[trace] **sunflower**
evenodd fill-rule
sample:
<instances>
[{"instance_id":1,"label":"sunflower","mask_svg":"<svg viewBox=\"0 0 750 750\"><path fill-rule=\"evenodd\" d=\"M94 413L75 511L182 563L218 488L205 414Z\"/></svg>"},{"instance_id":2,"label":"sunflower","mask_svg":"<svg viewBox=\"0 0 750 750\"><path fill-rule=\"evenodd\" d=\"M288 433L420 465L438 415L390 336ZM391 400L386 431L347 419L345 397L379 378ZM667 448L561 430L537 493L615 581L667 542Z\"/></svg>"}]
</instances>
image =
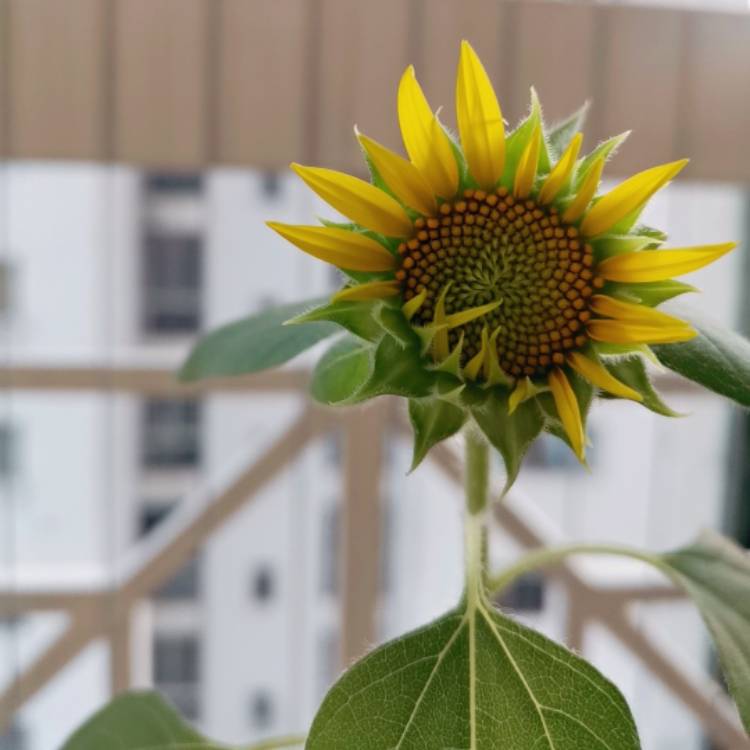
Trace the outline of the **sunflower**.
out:
<instances>
[{"instance_id":1,"label":"sunflower","mask_svg":"<svg viewBox=\"0 0 750 750\"><path fill-rule=\"evenodd\" d=\"M664 234L636 223L647 201L683 169L687 159L656 166L628 178L604 195L597 194L605 163L628 134L607 140L582 158L578 116L553 129L546 129L534 90L530 114L513 132L507 133L501 109L485 69L470 44L462 42L456 85L457 139L443 125L426 100L411 66L405 71L398 89L398 116L407 159L354 129L372 176L371 182L329 169L292 164L292 168L312 190L353 223L300 226L268 222L272 228L303 251L340 268L349 281L333 298L333 304L383 301L397 310L421 340L420 355L425 371L451 371L468 392L493 390L504 392L510 416L525 402L551 393L546 410L581 461L585 460L585 405L573 385L579 381L612 397L644 401L644 391L616 377L611 363L634 354L649 355L648 345L687 341L696 334L688 323L655 308L659 303L693 288L671 278L699 269L729 251L735 243L661 250Z\"/></svg>"}]
</instances>

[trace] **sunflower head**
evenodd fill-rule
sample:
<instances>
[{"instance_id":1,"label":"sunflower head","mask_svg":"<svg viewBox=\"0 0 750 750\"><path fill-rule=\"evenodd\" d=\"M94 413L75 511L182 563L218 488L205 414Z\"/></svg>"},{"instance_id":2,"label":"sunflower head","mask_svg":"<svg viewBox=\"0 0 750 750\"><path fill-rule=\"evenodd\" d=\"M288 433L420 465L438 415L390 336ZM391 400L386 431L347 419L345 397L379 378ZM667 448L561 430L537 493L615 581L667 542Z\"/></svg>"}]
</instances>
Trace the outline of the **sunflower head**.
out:
<instances>
[{"instance_id":1,"label":"sunflower head","mask_svg":"<svg viewBox=\"0 0 750 750\"><path fill-rule=\"evenodd\" d=\"M511 482L530 443L544 429L566 441L581 461L585 460L585 419L595 388L610 397L631 399L661 413L669 413L649 384L644 365L651 344L681 342L696 335L688 323L656 309L660 303L694 288L671 278L700 268L732 249L734 243L661 250L666 235L637 222L648 200L686 165L686 159L658 166L632 176L604 195L597 194L604 165L628 134L606 140L585 156L581 156L583 109L558 126L548 129L533 89L529 115L510 133L486 71L468 42L462 43L456 84L457 138L449 132L429 105L410 66L398 87L398 116L407 157L399 155L354 129L372 178L369 182L330 169L291 165L309 187L352 222L319 226L268 225L302 250L341 269L347 282L329 304L291 321L331 320L350 332L320 360L313 391L327 403L352 403L388 392L408 397L416 436L415 463L435 444L471 422L503 453Z\"/></svg>"}]
</instances>

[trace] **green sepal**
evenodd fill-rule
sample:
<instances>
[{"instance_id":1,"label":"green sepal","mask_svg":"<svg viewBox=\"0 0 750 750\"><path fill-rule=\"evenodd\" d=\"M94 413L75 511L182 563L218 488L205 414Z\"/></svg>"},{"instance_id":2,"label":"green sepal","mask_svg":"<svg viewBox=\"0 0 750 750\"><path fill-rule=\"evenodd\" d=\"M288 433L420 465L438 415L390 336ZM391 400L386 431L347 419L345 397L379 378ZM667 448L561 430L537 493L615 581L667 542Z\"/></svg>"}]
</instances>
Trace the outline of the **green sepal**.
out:
<instances>
[{"instance_id":1,"label":"green sepal","mask_svg":"<svg viewBox=\"0 0 750 750\"><path fill-rule=\"evenodd\" d=\"M688 379L732 400L745 407L750 407L750 342L742 336L713 323L703 320L695 314L680 307L674 307L674 314L687 321L699 334L689 341L670 344L653 345L652 349L661 364Z\"/></svg>"},{"instance_id":2,"label":"green sepal","mask_svg":"<svg viewBox=\"0 0 750 750\"><path fill-rule=\"evenodd\" d=\"M545 429L563 441L575 452L561 421L551 392L545 392L536 397L536 401L539 405L545 418ZM581 418L585 434L588 415L595 393L595 389L593 385L573 371L567 370L566 374L578 402Z\"/></svg>"},{"instance_id":3,"label":"green sepal","mask_svg":"<svg viewBox=\"0 0 750 750\"><path fill-rule=\"evenodd\" d=\"M403 346L420 347L420 339L415 330L406 319L399 306L385 300L377 310L375 317L386 332L392 336Z\"/></svg>"},{"instance_id":4,"label":"green sepal","mask_svg":"<svg viewBox=\"0 0 750 750\"><path fill-rule=\"evenodd\" d=\"M651 382L644 361L640 356L614 361L605 359L601 362L613 376L640 394L643 398L642 405L652 411L663 416L674 417L683 416L665 404Z\"/></svg>"},{"instance_id":5,"label":"green sepal","mask_svg":"<svg viewBox=\"0 0 750 750\"><path fill-rule=\"evenodd\" d=\"M383 334L381 326L376 322L375 315L377 310L382 303L379 301L343 300L318 307L286 321L284 325L294 325L316 321L328 321L336 324L358 337L367 341L376 342Z\"/></svg>"},{"instance_id":6,"label":"green sepal","mask_svg":"<svg viewBox=\"0 0 750 750\"><path fill-rule=\"evenodd\" d=\"M401 342L386 334L375 347L371 371L368 378L357 391L354 398L357 402L382 395L395 395L411 398L422 398L430 395L437 381L436 374L426 369L418 347L404 347Z\"/></svg>"},{"instance_id":7,"label":"green sepal","mask_svg":"<svg viewBox=\"0 0 750 750\"><path fill-rule=\"evenodd\" d=\"M574 192L578 192L585 178L595 161L601 157L608 161L614 155L622 143L626 140L630 133L630 130L610 138L602 142L591 152L579 162L574 183Z\"/></svg>"},{"instance_id":8,"label":"green sepal","mask_svg":"<svg viewBox=\"0 0 750 750\"><path fill-rule=\"evenodd\" d=\"M652 307L686 293L694 293L699 291L696 287L676 280L666 280L661 281L634 283L610 282L603 288L603 293L619 298L625 301L637 303Z\"/></svg>"},{"instance_id":9,"label":"green sepal","mask_svg":"<svg viewBox=\"0 0 750 750\"><path fill-rule=\"evenodd\" d=\"M371 363L373 352L373 347L352 336L348 335L332 345L319 360L313 372L311 384L311 395L320 403L328 405L337 405L355 402L357 392L367 381L371 371Z\"/></svg>"},{"instance_id":10,"label":"green sepal","mask_svg":"<svg viewBox=\"0 0 750 750\"><path fill-rule=\"evenodd\" d=\"M529 114L507 138L504 169L500 184L512 191L519 160L524 149L538 124L542 126L542 142L538 164L538 174L549 172L550 168L550 159L544 130L541 106L536 92L532 86L531 93L531 106Z\"/></svg>"},{"instance_id":11,"label":"green sepal","mask_svg":"<svg viewBox=\"0 0 750 750\"><path fill-rule=\"evenodd\" d=\"M439 398L431 397L430 398L409 400L409 415L414 433L414 444L412 465L410 471L414 471L422 461L432 447L460 431L467 418L466 410L450 402Z\"/></svg>"},{"instance_id":12,"label":"green sepal","mask_svg":"<svg viewBox=\"0 0 750 750\"><path fill-rule=\"evenodd\" d=\"M664 243L668 239L668 235L664 231L644 224L639 224L634 227L630 233L636 235L650 238L652 242L648 247L651 248L655 248Z\"/></svg>"},{"instance_id":13,"label":"green sepal","mask_svg":"<svg viewBox=\"0 0 750 750\"><path fill-rule=\"evenodd\" d=\"M508 407L508 393L499 389L486 392L486 397L471 405L470 410L477 427L487 439L501 454L506 468L506 482L502 492L504 496L517 478L524 457L530 446L543 429L545 422L535 399L523 402L511 416Z\"/></svg>"},{"instance_id":14,"label":"green sepal","mask_svg":"<svg viewBox=\"0 0 750 750\"><path fill-rule=\"evenodd\" d=\"M598 355L606 357L619 357L631 355L640 354L659 365L648 346L643 344L617 344L605 342L592 341L590 346Z\"/></svg>"},{"instance_id":15,"label":"green sepal","mask_svg":"<svg viewBox=\"0 0 750 750\"><path fill-rule=\"evenodd\" d=\"M193 382L204 378L245 375L276 367L292 359L321 341L339 332L339 327L329 322L311 322L303 326L284 326L285 321L294 316L303 313L311 307L326 302L325 297L273 308L228 324L214 330L202 337L194 347L179 373L178 378L183 382Z\"/></svg>"},{"instance_id":16,"label":"green sepal","mask_svg":"<svg viewBox=\"0 0 750 750\"><path fill-rule=\"evenodd\" d=\"M570 143L575 134L581 131L588 113L590 106L590 101L586 101L580 108L563 120L551 127L548 133L548 141L551 159L557 161Z\"/></svg>"},{"instance_id":17,"label":"green sepal","mask_svg":"<svg viewBox=\"0 0 750 750\"><path fill-rule=\"evenodd\" d=\"M448 357L438 364L433 368L437 371L448 373L459 379L463 378L461 362L463 343L463 335L450 353Z\"/></svg>"},{"instance_id":18,"label":"green sepal","mask_svg":"<svg viewBox=\"0 0 750 750\"><path fill-rule=\"evenodd\" d=\"M644 236L628 234L624 235L620 234L606 234L590 240L596 260L601 261L607 258L626 253L640 251L651 245L653 241L649 238Z\"/></svg>"}]
</instances>

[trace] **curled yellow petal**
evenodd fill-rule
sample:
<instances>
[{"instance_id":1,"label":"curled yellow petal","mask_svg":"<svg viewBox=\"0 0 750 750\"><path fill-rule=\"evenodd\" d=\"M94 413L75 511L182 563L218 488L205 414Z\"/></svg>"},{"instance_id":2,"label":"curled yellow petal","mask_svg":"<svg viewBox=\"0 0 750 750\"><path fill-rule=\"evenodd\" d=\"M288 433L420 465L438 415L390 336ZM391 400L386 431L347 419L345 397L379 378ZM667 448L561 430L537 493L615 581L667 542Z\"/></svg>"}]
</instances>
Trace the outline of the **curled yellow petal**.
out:
<instances>
[{"instance_id":1,"label":"curled yellow petal","mask_svg":"<svg viewBox=\"0 0 750 750\"><path fill-rule=\"evenodd\" d=\"M554 368L547 377L559 417L576 455L582 462L585 458L585 435L580 410L576 396L564 372L558 368Z\"/></svg>"},{"instance_id":2,"label":"curled yellow petal","mask_svg":"<svg viewBox=\"0 0 750 750\"><path fill-rule=\"evenodd\" d=\"M590 321L587 325L587 333L593 340L616 344L648 344L673 343L690 340L698 334L687 324L669 326L641 324L630 321L596 319Z\"/></svg>"},{"instance_id":3,"label":"curled yellow petal","mask_svg":"<svg viewBox=\"0 0 750 750\"><path fill-rule=\"evenodd\" d=\"M393 237L401 237L409 235L412 231L412 224L403 207L392 197L364 180L330 169L314 167L307 167L294 163L290 166L305 182L311 189L338 211L363 227Z\"/></svg>"},{"instance_id":4,"label":"curled yellow petal","mask_svg":"<svg viewBox=\"0 0 750 750\"><path fill-rule=\"evenodd\" d=\"M520 405L537 394L540 390L537 386L536 387L527 375L518 381L516 386L509 396L508 410L509 414L513 414Z\"/></svg>"},{"instance_id":5,"label":"curled yellow petal","mask_svg":"<svg viewBox=\"0 0 750 750\"><path fill-rule=\"evenodd\" d=\"M514 181L514 196L520 198L526 198L530 193L535 181L537 173L541 145L542 133L540 124L537 124L533 132L520 157Z\"/></svg>"},{"instance_id":6,"label":"curled yellow petal","mask_svg":"<svg viewBox=\"0 0 750 750\"><path fill-rule=\"evenodd\" d=\"M580 228L584 234L591 237L596 236L610 229L627 216L640 208L660 189L681 171L689 161L684 159L648 169L629 178L606 194L592 206L583 220Z\"/></svg>"},{"instance_id":7,"label":"curled yellow petal","mask_svg":"<svg viewBox=\"0 0 750 750\"><path fill-rule=\"evenodd\" d=\"M478 56L467 41L462 41L456 85L456 103L458 128L461 142L470 172L481 187L489 189L497 183L502 175L505 159L505 134L501 109L489 78Z\"/></svg>"},{"instance_id":8,"label":"curled yellow petal","mask_svg":"<svg viewBox=\"0 0 750 750\"><path fill-rule=\"evenodd\" d=\"M607 280L623 282L641 282L662 281L697 270L713 262L736 247L736 242L682 248L623 253L604 260L598 265L597 273Z\"/></svg>"},{"instance_id":9,"label":"curled yellow petal","mask_svg":"<svg viewBox=\"0 0 750 750\"><path fill-rule=\"evenodd\" d=\"M467 364L464 368L464 373L467 378L471 380L475 380L484 363L488 346L488 333L486 325L482 331L482 343L479 351Z\"/></svg>"},{"instance_id":10,"label":"curled yellow petal","mask_svg":"<svg viewBox=\"0 0 750 750\"><path fill-rule=\"evenodd\" d=\"M592 359L579 352L572 352L567 356L567 361L570 367L581 375L594 385L614 395L641 402L643 398L638 392L626 385L613 376L599 361Z\"/></svg>"},{"instance_id":11,"label":"curled yellow petal","mask_svg":"<svg viewBox=\"0 0 750 750\"><path fill-rule=\"evenodd\" d=\"M401 78L398 93L398 117L405 148L412 162L426 179L435 193L441 197L451 199L457 191L459 175L458 168L449 137L430 108L419 84L416 79L413 66L409 66Z\"/></svg>"},{"instance_id":12,"label":"curled yellow petal","mask_svg":"<svg viewBox=\"0 0 750 750\"><path fill-rule=\"evenodd\" d=\"M397 295L400 290L400 284L396 281L373 281L345 288L332 296L332 301L351 300L365 300L386 298Z\"/></svg>"},{"instance_id":13,"label":"curled yellow petal","mask_svg":"<svg viewBox=\"0 0 750 750\"><path fill-rule=\"evenodd\" d=\"M445 305L445 300L450 284L448 284L442 291L436 303L433 318L433 325L435 329L434 337L432 343L434 358L438 361L442 361L448 357L450 352L449 347L449 341L448 328L446 324Z\"/></svg>"},{"instance_id":14,"label":"curled yellow petal","mask_svg":"<svg viewBox=\"0 0 750 750\"><path fill-rule=\"evenodd\" d=\"M650 307L635 303L627 302L604 295L594 295L590 301L590 310L597 315L650 326L677 326L690 327L680 319Z\"/></svg>"},{"instance_id":15,"label":"curled yellow petal","mask_svg":"<svg viewBox=\"0 0 750 750\"><path fill-rule=\"evenodd\" d=\"M405 303L402 307L402 311L407 320L410 321L425 301L427 294L426 288Z\"/></svg>"},{"instance_id":16,"label":"curled yellow petal","mask_svg":"<svg viewBox=\"0 0 750 750\"><path fill-rule=\"evenodd\" d=\"M483 316L495 309L501 304L501 301L496 301L445 316L444 322L448 329L454 328L465 324Z\"/></svg>"},{"instance_id":17,"label":"curled yellow petal","mask_svg":"<svg viewBox=\"0 0 750 750\"><path fill-rule=\"evenodd\" d=\"M600 157L591 166L583 180L576 196L567 208L563 214L563 220L568 223L576 221L581 217L586 210L594 196L598 188L606 161L604 157Z\"/></svg>"},{"instance_id":18,"label":"curled yellow petal","mask_svg":"<svg viewBox=\"0 0 750 750\"><path fill-rule=\"evenodd\" d=\"M553 200L569 179L575 167L580 150L583 138L581 133L576 133L568 146L545 180L540 190L539 199L540 203L547 204Z\"/></svg>"},{"instance_id":19,"label":"curled yellow petal","mask_svg":"<svg viewBox=\"0 0 750 750\"><path fill-rule=\"evenodd\" d=\"M437 209L437 205L434 194L429 184L417 168L410 162L384 146L357 131L357 137L367 155L384 182L403 203L421 213L427 215L435 213Z\"/></svg>"},{"instance_id":20,"label":"curled yellow petal","mask_svg":"<svg viewBox=\"0 0 750 750\"><path fill-rule=\"evenodd\" d=\"M310 255L340 268L355 271L375 272L393 270L397 264L396 258L385 248L376 241L362 234L344 229L325 227L290 225L277 222L267 222L267 225L283 237Z\"/></svg>"}]
</instances>

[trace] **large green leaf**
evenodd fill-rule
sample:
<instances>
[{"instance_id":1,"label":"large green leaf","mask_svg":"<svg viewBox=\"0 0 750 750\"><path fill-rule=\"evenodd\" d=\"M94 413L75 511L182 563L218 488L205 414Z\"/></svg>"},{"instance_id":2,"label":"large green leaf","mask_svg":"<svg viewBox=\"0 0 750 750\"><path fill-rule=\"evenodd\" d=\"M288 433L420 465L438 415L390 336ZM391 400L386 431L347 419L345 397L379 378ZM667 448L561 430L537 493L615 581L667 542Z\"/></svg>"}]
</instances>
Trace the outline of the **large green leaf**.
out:
<instances>
[{"instance_id":1,"label":"large green leaf","mask_svg":"<svg viewBox=\"0 0 750 750\"><path fill-rule=\"evenodd\" d=\"M440 398L409 399L409 414L414 433L414 446L412 466L412 471L418 466L433 446L457 433L465 423L467 416L466 410Z\"/></svg>"},{"instance_id":2,"label":"large green leaf","mask_svg":"<svg viewBox=\"0 0 750 750\"><path fill-rule=\"evenodd\" d=\"M321 321L335 323L358 337L371 342L377 341L382 335L382 329L375 318L376 310L382 305L381 301L346 300L331 303L312 309L288 321L292 325Z\"/></svg>"},{"instance_id":3,"label":"large green leaf","mask_svg":"<svg viewBox=\"0 0 750 750\"><path fill-rule=\"evenodd\" d=\"M614 361L604 361L606 368L619 380L637 391L643 398L642 405L662 416L676 417L680 415L669 407L663 400L650 381L645 364L641 356L637 355Z\"/></svg>"},{"instance_id":4,"label":"large green leaf","mask_svg":"<svg viewBox=\"0 0 750 750\"><path fill-rule=\"evenodd\" d=\"M315 719L305 748L309 750L500 750L637 750L640 746L633 718L619 691L589 664L559 645L491 609L483 602L466 604L424 628L381 647L353 666L328 693Z\"/></svg>"},{"instance_id":5,"label":"large green leaf","mask_svg":"<svg viewBox=\"0 0 750 750\"><path fill-rule=\"evenodd\" d=\"M156 692L133 692L119 696L92 717L67 740L62 750L229 750L228 746L216 743L204 738L183 722L174 709ZM291 736L262 742L245 748L245 750L268 750L299 747L304 743L304 738Z\"/></svg>"},{"instance_id":6,"label":"large green leaf","mask_svg":"<svg viewBox=\"0 0 750 750\"><path fill-rule=\"evenodd\" d=\"M750 342L739 335L715 324L704 321L694 314L687 312L682 308L675 308L676 315L689 321L699 335L687 342L671 344L665 344L652 347L660 362L670 369L695 382L746 407L750 407Z\"/></svg>"},{"instance_id":7,"label":"large green leaf","mask_svg":"<svg viewBox=\"0 0 750 750\"><path fill-rule=\"evenodd\" d=\"M335 405L355 400L355 396L364 383L368 380L372 367L373 351L372 347L351 336L348 336L333 344L318 362L313 373L311 391L314 398L321 403Z\"/></svg>"},{"instance_id":8,"label":"large green leaf","mask_svg":"<svg viewBox=\"0 0 750 750\"><path fill-rule=\"evenodd\" d=\"M302 325L282 325L288 320L322 303L325 299L315 299L274 308L221 327L209 333L198 342L180 371L179 378L183 381L189 382L211 377L244 375L281 365L326 338L341 330L335 324L328 322L313 322Z\"/></svg>"},{"instance_id":9,"label":"large green leaf","mask_svg":"<svg viewBox=\"0 0 750 750\"><path fill-rule=\"evenodd\" d=\"M544 418L535 399L530 399L519 405L513 414L509 414L508 395L498 390L493 390L486 399L471 407L471 413L479 428L489 441L502 455L506 469L506 481L504 493L510 488L519 473L522 461L528 449L544 427Z\"/></svg>"},{"instance_id":10,"label":"large green leaf","mask_svg":"<svg viewBox=\"0 0 750 750\"><path fill-rule=\"evenodd\" d=\"M750 734L750 554L727 539L713 532L704 532L694 545L660 557L669 568L675 581L686 590L698 607L712 635L730 691L738 707L745 728Z\"/></svg>"}]
</instances>

